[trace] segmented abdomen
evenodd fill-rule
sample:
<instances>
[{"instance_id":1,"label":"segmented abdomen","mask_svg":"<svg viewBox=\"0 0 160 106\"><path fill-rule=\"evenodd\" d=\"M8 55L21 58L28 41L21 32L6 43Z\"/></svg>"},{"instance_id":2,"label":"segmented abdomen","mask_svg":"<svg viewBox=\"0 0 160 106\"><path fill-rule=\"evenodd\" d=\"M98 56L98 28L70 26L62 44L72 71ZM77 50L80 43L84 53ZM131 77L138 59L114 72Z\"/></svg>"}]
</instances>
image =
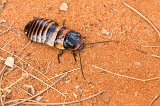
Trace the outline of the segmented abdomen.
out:
<instances>
[{"instance_id":1,"label":"segmented abdomen","mask_svg":"<svg viewBox=\"0 0 160 106\"><path fill-rule=\"evenodd\" d=\"M25 29L24 29L27 36L28 37L33 41L35 42L44 43L48 45L54 47L52 46L57 46L57 48L62 49L64 49L63 45L64 39L64 38L66 34L69 30L66 29L68 28L63 27L59 27L57 23L52 20L41 18L34 18L33 20L28 23L25 27Z\"/></svg>"}]
</instances>

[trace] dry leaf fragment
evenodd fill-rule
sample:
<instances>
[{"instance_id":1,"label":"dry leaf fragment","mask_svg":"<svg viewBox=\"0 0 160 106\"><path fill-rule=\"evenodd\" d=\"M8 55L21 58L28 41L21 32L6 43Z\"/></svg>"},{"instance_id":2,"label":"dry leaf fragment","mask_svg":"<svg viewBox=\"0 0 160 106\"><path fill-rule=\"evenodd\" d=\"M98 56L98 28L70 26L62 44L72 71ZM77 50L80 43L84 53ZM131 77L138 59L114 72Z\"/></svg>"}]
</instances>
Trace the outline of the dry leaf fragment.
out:
<instances>
[{"instance_id":1,"label":"dry leaf fragment","mask_svg":"<svg viewBox=\"0 0 160 106\"><path fill-rule=\"evenodd\" d=\"M13 68L14 64L14 58L12 57L7 57L7 58L4 64L9 67Z\"/></svg>"},{"instance_id":2,"label":"dry leaf fragment","mask_svg":"<svg viewBox=\"0 0 160 106\"><path fill-rule=\"evenodd\" d=\"M8 88L4 90L8 93L11 93L12 91L12 90Z\"/></svg>"},{"instance_id":3,"label":"dry leaf fragment","mask_svg":"<svg viewBox=\"0 0 160 106\"><path fill-rule=\"evenodd\" d=\"M2 23L6 23L6 20L0 20L0 25Z\"/></svg>"},{"instance_id":4,"label":"dry leaf fragment","mask_svg":"<svg viewBox=\"0 0 160 106\"><path fill-rule=\"evenodd\" d=\"M110 91L108 91L104 93L100 96L100 100L101 100L107 104L108 103L109 103L114 94Z\"/></svg>"},{"instance_id":5,"label":"dry leaf fragment","mask_svg":"<svg viewBox=\"0 0 160 106\"><path fill-rule=\"evenodd\" d=\"M68 95L69 94L67 90L65 89L63 93L63 94Z\"/></svg>"},{"instance_id":6,"label":"dry leaf fragment","mask_svg":"<svg viewBox=\"0 0 160 106\"><path fill-rule=\"evenodd\" d=\"M35 100L39 102L43 99L43 96L38 96Z\"/></svg>"},{"instance_id":7,"label":"dry leaf fragment","mask_svg":"<svg viewBox=\"0 0 160 106\"><path fill-rule=\"evenodd\" d=\"M82 87L80 85L76 85L75 89L81 92L83 91Z\"/></svg>"},{"instance_id":8,"label":"dry leaf fragment","mask_svg":"<svg viewBox=\"0 0 160 106\"><path fill-rule=\"evenodd\" d=\"M26 90L27 88L28 93L32 94L33 96L35 94L35 90L32 85L28 85L26 84L23 86Z\"/></svg>"},{"instance_id":9,"label":"dry leaf fragment","mask_svg":"<svg viewBox=\"0 0 160 106\"><path fill-rule=\"evenodd\" d=\"M64 12L68 11L68 7L67 3L63 2L60 7L61 12L62 11L66 11Z\"/></svg>"},{"instance_id":10,"label":"dry leaf fragment","mask_svg":"<svg viewBox=\"0 0 160 106\"><path fill-rule=\"evenodd\" d=\"M79 97L78 96L77 94L73 93L72 93L75 98Z\"/></svg>"},{"instance_id":11,"label":"dry leaf fragment","mask_svg":"<svg viewBox=\"0 0 160 106\"><path fill-rule=\"evenodd\" d=\"M30 77L29 73L23 72L22 75L24 77L29 78Z\"/></svg>"},{"instance_id":12,"label":"dry leaf fragment","mask_svg":"<svg viewBox=\"0 0 160 106\"><path fill-rule=\"evenodd\" d=\"M71 80L67 80L66 82L65 80L65 84L67 84L71 83Z\"/></svg>"},{"instance_id":13,"label":"dry leaf fragment","mask_svg":"<svg viewBox=\"0 0 160 106\"><path fill-rule=\"evenodd\" d=\"M3 10L3 9L5 5L8 1L9 0L2 0L2 2L0 6L0 11Z\"/></svg>"},{"instance_id":14,"label":"dry leaf fragment","mask_svg":"<svg viewBox=\"0 0 160 106\"><path fill-rule=\"evenodd\" d=\"M107 30L103 27L102 26L101 32L104 36L105 35L111 36L111 32Z\"/></svg>"},{"instance_id":15,"label":"dry leaf fragment","mask_svg":"<svg viewBox=\"0 0 160 106\"><path fill-rule=\"evenodd\" d=\"M6 99L6 100L11 99L13 95L12 96L12 92L11 89L8 88L4 90L3 93L2 97Z\"/></svg>"}]
</instances>

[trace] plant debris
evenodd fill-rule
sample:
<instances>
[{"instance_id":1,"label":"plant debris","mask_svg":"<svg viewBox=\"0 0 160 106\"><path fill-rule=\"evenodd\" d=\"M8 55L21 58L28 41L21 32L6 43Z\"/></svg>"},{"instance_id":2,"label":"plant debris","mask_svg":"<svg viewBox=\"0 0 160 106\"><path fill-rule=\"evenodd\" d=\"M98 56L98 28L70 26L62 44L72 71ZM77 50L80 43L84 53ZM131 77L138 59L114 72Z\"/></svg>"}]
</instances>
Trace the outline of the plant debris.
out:
<instances>
[{"instance_id":1,"label":"plant debris","mask_svg":"<svg viewBox=\"0 0 160 106\"><path fill-rule=\"evenodd\" d=\"M83 92L83 90L81 86L80 85L76 85L75 89L81 92Z\"/></svg>"},{"instance_id":2,"label":"plant debris","mask_svg":"<svg viewBox=\"0 0 160 106\"><path fill-rule=\"evenodd\" d=\"M8 100L12 98L13 97L12 93L10 93L6 92L5 99Z\"/></svg>"},{"instance_id":3,"label":"plant debris","mask_svg":"<svg viewBox=\"0 0 160 106\"><path fill-rule=\"evenodd\" d=\"M27 85L26 83L23 87L27 89L28 93L32 94L33 96L35 94L35 90L32 85Z\"/></svg>"},{"instance_id":4,"label":"plant debris","mask_svg":"<svg viewBox=\"0 0 160 106\"><path fill-rule=\"evenodd\" d=\"M11 89L7 88L9 89L5 89L5 90L7 93L11 93L12 92Z\"/></svg>"},{"instance_id":5,"label":"plant debris","mask_svg":"<svg viewBox=\"0 0 160 106\"><path fill-rule=\"evenodd\" d=\"M35 100L38 102L40 102L43 98L43 96L38 96Z\"/></svg>"},{"instance_id":6,"label":"plant debris","mask_svg":"<svg viewBox=\"0 0 160 106\"><path fill-rule=\"evenodd\" d=\"M6 20L0 20L0 25L2 23L6 23Z\"/></svg>"},{"instance_id":7,"label":"plant debris","mask_svg":"<svg viewBox=\"0 0 160 106\"><path fill-rule=\"evenodd\" d=\"M77 94L73 93L72 93L75 99L76 98L79 96Z\"/></svg>"},{"instance_id":8,"label":"plant debris","mask_svg":"<svg viewBox=\"0 0 160 106\"><path fill-rule=\"evenodd\" d=\"M11 30L13 25L14 25L15 22L14 22L8 27L7 28L5 31L1 32L0 31L0 35L1 35Z\"/></svg>"},{"instance_id":9,"label":"plant debris","mask_svg":"<svg viewBox=\"0 0 160 106\"><path fill-rule=\"evenodd\" d=\"M4 100L8 100L12 98L12 92L11 89L8 88L8 89L6 89L3 91L3 93L1 94L2 95L2 97ZM3 94L3 95L2 94Z\"/></svg>"},{"instance_id":10,"label":"plant debris","mask_svg":"<svg viewBox=\"0 0 160 106\"><path fill-rule=\"evenodd\" d=\"M71 80L67 80L66 82L65 80L65 84L68 84L72 82Z\"/></svg>"},{"instance_id":11,"label":"plant debris","mask_svg":"<svg viewBox=\"0 0 160 106\"><path fill-rule=\"evenodd\" d=\"M0 11L2 11L5 6L5 4L9 1L7 0L2 0L2 3L0 5Z\"/></svg>"},{"instance_id":12,"label":"plant debris","mask_svg":"<svg viewBox=\"0 0 160 106\"><path fill-rule=\"evenodd\" d=\"M103 27L102 26L101 33L104 35L111 36L112 34L112 33Z\"/></svg>"},{"instance_id":13,"label":"plant debris","mask_svg":"<svg viewBox=\"0 0 160 106\"><path fill-rule=\"evenodd\" d=\"M14 64L14 58L12 57L7 57L7 58L4 64L9 67L12 68L13 68Z\"/></svg>"},{"instance_id":14,"label":"plant debris","mask_svg":"<svg viewBox=\"0 0 160 106\"><path fill-rule=\"evenodd\" d=\"M61 12L62 11L66 11L64 12L68 11L68 7L67 3L63 2L60 7Z\"/></svg>"},{"instance_id":15,"label":"plant debris","mask_svg":"<svg viewBox=\"0 0 160 106\"><path fill-rule=\"evenodd\" d=\"M114 95L111 91L108 91L104 93L100 96L100 100L101 100L107 104L109 103L111 99Z\"/></svg>"}]
</instances>

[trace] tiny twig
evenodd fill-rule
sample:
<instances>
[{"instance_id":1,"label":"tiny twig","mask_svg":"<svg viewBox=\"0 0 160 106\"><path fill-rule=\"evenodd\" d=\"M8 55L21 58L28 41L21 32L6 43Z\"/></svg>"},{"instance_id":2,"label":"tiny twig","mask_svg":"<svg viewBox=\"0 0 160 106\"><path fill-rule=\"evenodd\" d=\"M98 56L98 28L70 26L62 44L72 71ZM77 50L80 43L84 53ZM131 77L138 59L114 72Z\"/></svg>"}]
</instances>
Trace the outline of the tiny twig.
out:
<instances>
[{"instance_id":1,"label":"tiny twig","mask_svg":"<svg viewBox=\"0 0 160 106\"><path fill-rule=\"evenodd\" d=\"M55 77L49 78L50 80L60 76L65 74L68 73L79 70L81 68L77 68L77 69L70 70L66 72L53 76Z\"/></svg>"},{"instance_id":2,"label":"tiny twig","mask_svg":"<svg viewBox=\"0 0 160 106\"><path fill-rule=\"evenodd\" d=\"M3 101L4 103L2 96L3 93L2 88L2 83L3 75L6 69L6 65L5 65L0 72L0 96L1 106L4 106L4 104Z\"/></svg>"},{"instance_id":3,"label":"tiny twig","mask_svg":"<svg viewBox=\"0 0 160 106\"><path fill-rule=\"evenodd\" d=\"M157 101L160 96L160 95L156 95L152 100L149 105L149 106L153 106L154 102Z\"/></svg>"},{"instance_id":4,"label":"tiny twig","mask_svg":"<svg viewBox=\"0 0 160 106\"><path fill-rule=\"evenodd\" d=\"M157 32L159 37L160 37L160 32L158 28L146 17L143 15L141 14L143 13L141 13L137 10L125 2L123 4L126 6L139 15L152 26L155 31Z\"/></svg>"},{"instance_id":5,"label":"tiny twig","mask_svg":"<svg viewBox=\"0 0 160 106\"><path fill-rule=\"evenodd\" d=\"M53 105L51 106L58 105L66 105L78 103L85 101L89 99L91 99L100 95L104 93L105 92L101 91L97 93L87 97L80 100L71 101L67 102L57 103L47 103L35 102L37 103L29 102L24 102L24 104L37 105ZM11 104L10 106L12 106Z\"/></svg>"},{"instance_id":6,"label":"tiny twig","mask_svg":"<svg viewBox=\"0 0 160 106\"><path fill-rule=\"evenodd\" d=\"M24 32L13 27L9 30L12 30L21 35L24 35ZM0 26L4 27L5 28L9 28L7 26L0 24Z\"/></svg>"},{"instance_id":7,"label":"tiny twig","mask_svg":"<svg viewBox=\"0 0 160 106\"><path fill-rule=\"evenodd\" d=\"M12 39L3 46L2 48L4 48L16 38L15 36L13 39Z\"/></svg>"},{"instance_id":8,"label":"tiny twig","mask_svg":"<svg viewBox=\"0 0 160 106\"><path fill-rule=\"evenodd\" d=\"M0 76L2 76L6 68L6 64L1 70L0 72ZM1 58L2 58L2 57L1 56Z\"/></svg>"},{"instance_id":9,"label":"tiny twig","mask_svg":"<svg viewBox=\"0 0 160 106\"><path fill-rule=\"evenodd\" d=\"M1 106L4 106L3 98L2 97L2 93L1 95L1 99L0 97L1 102Z\"/></svg>"},{"instance_id":10,"label":"tiny twig","mask_svg":"<svg viewBox=\"0 0 160 106\"><path fill-rule=\"evenodd\" d=\"M65 95L58 90L46 83L32 74L28 72L20 67L18 65L14 64L16 67L27 73L32 77L36 79L41 82L47 86L51 87L52 89L59 93L63 96L65 97Z\"/></svg>"},{"instance_id":11,"label":"tiny twig","mask_svg":"<svg viewBox=\"0 0 160 106\"><path fill-rule=\"evenodd\" d=\"M27 99L25 99L19 102L12 105L11 106L19 105L20 104L30 100L42 94L47 91L50 87L55 85L56 84L60 81L67 76L67 73L62 76L57 80L49 86L48 86L43 90L38 93ZM5 105L8 104L15 102L18 102L14 100L6 102L5 101Z\"/></svg>"},{"instance_id":12,"label":"tiny twig","mask_svg":"<svg viewBox=\"0 0 160 106\"><path fill-rule=\"evenodd\" d=\"M30 42L24 46L19 52L17 55L17 56L24 50L32 43Z\"/></svg>"},{"instance_id":13,"label":"tiny twig","mask_svg":"<svg viewBox=\"0 0 160 106\"><path fill-rule=\"evenodd\" d=\"M142 53L148 55L146 54L150 54L148 52L140 49L135 48L137 49L133 49L135 50ZM151 54L149 55L156 58L160 58L160 56L158 55Z\"/></svg>"},{"instance_id":14,"label":"tiny twig","mask_svg":"<svg viewBox=\"0 0 160 106\"><path fill-rule=\"evenodd\" d=\"M160 79L160 77L158 77L147 79L141 79L133 77L123 75L112 72L109 71L101 68L95 65L92 65L92 67L94 67L98 69L102 70L111 74L122 77L131 79L145 82L147 81Z\"/></svg>"},{"instance_id":15,"label":"tiny twig","mask_svg":"<svg viewBox=\"0 0 160 106\"><path fill-rule=\"evenodd\" d=\"M47 67L44 71L44 74L48 74L47 73L49 69L52 65L52 61L50 61Z\"/></svg>"},{"instance_id":16,"label":"tiny twig","mask_svg":"<svg viewBox=\"0 0 160 106\"><path fill-rule=\"evenodd\" d=\"M32 96L32 94L21 87L15 86L14 86L17 90L21 90L28 94L30 96Z\"/></svg>"},{"instance_id":17,"label":"tiny twig","mask_svg":"<svg viewBox=\"0 0 160 106\"><path fill-rule=\"evenodd\" d=\"M26 99L15 99L13 100L12 100L5 102L5 106L6 104L10 104L16 102L20 102ZM27 100L30 102L35 102L35 103L39 101L31 100Z\"/></svg>"},{"instance_id":18,"label":"tiny twig","mask_svg":"<svg viewBox=\"0 0 160 106\"><path fill-rule=\"evenodd\" d=\"M148 47L153 48L160 48L160 46L150 46L140 45L143 47L147 47L150 48Z\"/></svg>"},{"instance_id":19,"label":"tiny twig","mask_svg":"<svg viewBox=\"0 0 160 106\"><path fill-rule=\"evenodd\" d=\"M12 29L12 25L13 26L15 22L13 22L6 30L0 33L0 35L1 35L7 32Z\"/></svg>"},{"instance_id":20,"label":"tiny twig","mask_svg":"<svg viewBox=\"0 0 160 106\"><path fill-rule=\"evenodd\" d=\"M160 56L152 54L151 56L156 58L160 58Z\"/></svg>"},{"instance_id":21,"label":"tiny twig","mask_svg":"<svg viewBox=\"0 0 160 106\"><path fill-rule=\"evenodd\" d=\"M140 49L135 48L134 50L135 50L144 54L148 54L148 52Z\"/></svg>"},{"instance_id":22,"label":"tiny twig","mask_svg":"<svg viewBox=\"0 0 160 106\"><path fill-rule=\"evenodd\" d=\"M24 76L21 77L10 85L4 88L3 90L9 89L10 88L14 85L16 84L24 78Z\"/></svg>"}]
</instances>

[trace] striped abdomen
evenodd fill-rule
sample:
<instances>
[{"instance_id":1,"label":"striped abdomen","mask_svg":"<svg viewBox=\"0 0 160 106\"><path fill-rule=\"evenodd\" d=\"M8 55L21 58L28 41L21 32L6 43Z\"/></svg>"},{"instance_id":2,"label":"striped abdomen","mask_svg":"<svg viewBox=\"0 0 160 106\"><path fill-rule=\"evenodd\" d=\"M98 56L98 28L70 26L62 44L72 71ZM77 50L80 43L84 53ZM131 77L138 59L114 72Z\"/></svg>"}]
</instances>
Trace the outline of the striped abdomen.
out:
<instances>
[{"instance_id":1,"label":"striped abdomen","mask_svg":"<svg viewBox=\"0 0 160 106\"><path fill-rule=\"evenodd\" d=\"M62 27L58 26L58 24L52 20L48 19L40 18L35 18L27 24L24 29L24 31L28 38L35 42L42 43L46 44L52 47L54 47L54 46L59 49L69 49L76 50L80 47L82 43L80 34L79 33L72 30L68 30L66 27Z\"/></svg>"},{"instance_id":2,"label":"striped abdomen","mask_svg":"<svg viewBox=\"0 0 160 106\"><path fill-rule=\"evenodd\" d=\"M56 39L56 37L58 41L57 44L59 44L59 45L57 45L59 49L64 49L63 45L64 39L65 36L68 31L65 27L59 27L57 23L52 20L40 18L35 18L27 24L25 28L25 32L28 38L29 37L32 41L40 43L44 43L48 45L54 47L52 46L56 46ZM61 46L60 43L62 44Z\"/></svg>"}]
</instances>

